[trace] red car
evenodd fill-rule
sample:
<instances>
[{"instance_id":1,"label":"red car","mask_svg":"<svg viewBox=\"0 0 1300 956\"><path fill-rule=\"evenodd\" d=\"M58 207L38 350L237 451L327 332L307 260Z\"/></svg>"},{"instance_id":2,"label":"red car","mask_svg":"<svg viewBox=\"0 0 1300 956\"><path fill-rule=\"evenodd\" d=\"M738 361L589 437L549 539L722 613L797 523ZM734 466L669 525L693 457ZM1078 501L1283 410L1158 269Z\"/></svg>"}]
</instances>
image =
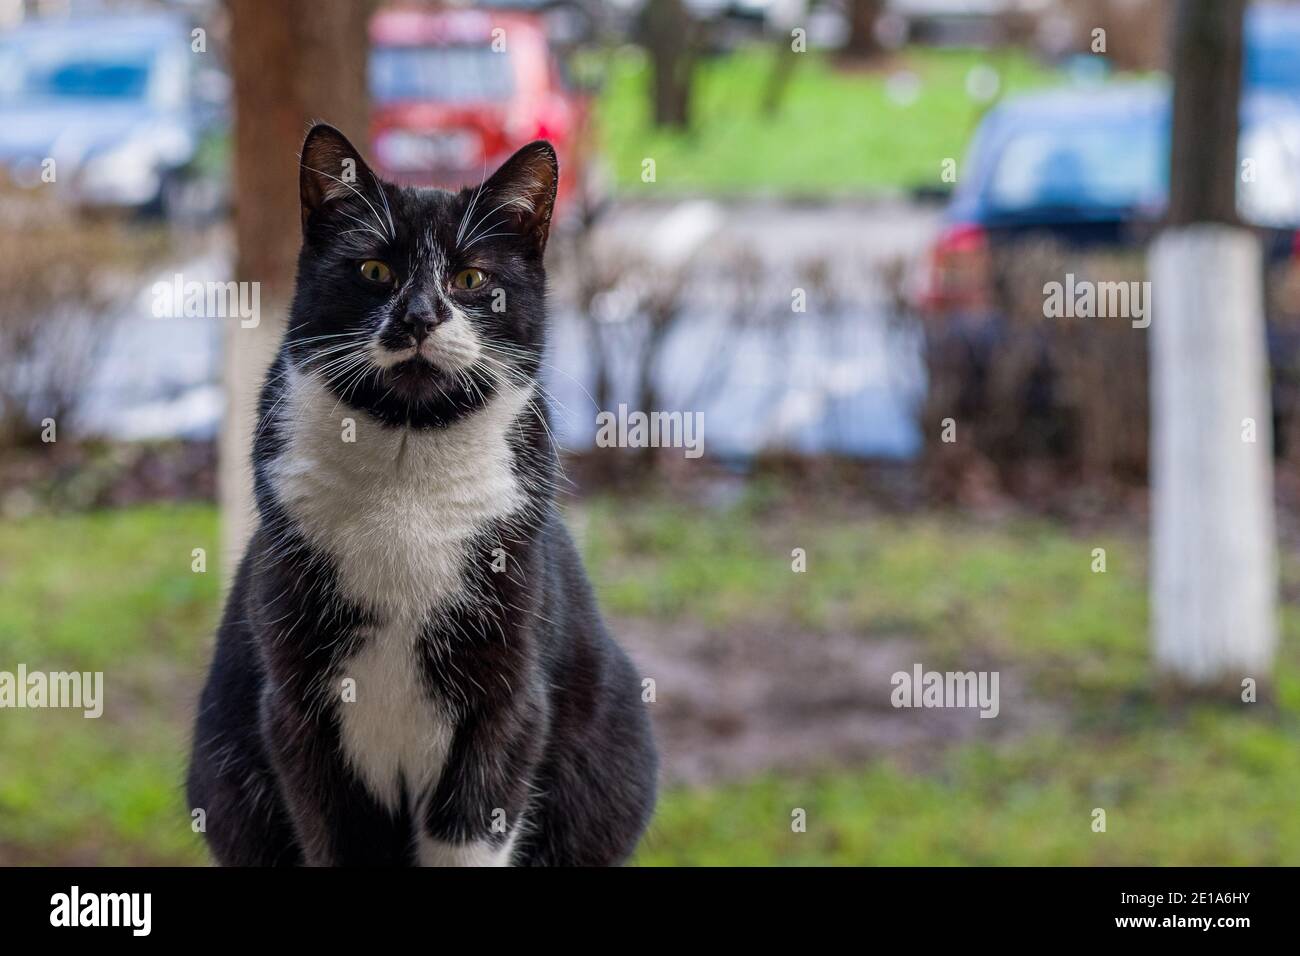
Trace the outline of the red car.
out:
<instances>
[{"instance_id":1,"label":"red car","mask_svg":"<svg viewBox=\"0 0 1300 956\"><path fill-rule=\"evenodd\" d=\"M531 15L470 10L428 10L397 7L380 10L371 20L370 86L372 101L371 142L376 171L396 182L453 189L476 184L521 145L537 139L547 139L556 147L561 167L556 219L577 213L585 194L587 98L566 88L540 19Z\"/></svg>"}]
</instances>

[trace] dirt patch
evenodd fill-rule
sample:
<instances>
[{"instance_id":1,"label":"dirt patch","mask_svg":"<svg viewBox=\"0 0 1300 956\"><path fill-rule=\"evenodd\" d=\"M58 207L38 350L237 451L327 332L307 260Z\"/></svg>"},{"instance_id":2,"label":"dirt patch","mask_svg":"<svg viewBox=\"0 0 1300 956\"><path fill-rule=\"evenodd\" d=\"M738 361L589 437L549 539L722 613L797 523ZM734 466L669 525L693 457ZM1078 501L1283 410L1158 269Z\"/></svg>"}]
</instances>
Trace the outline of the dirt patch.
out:
<instances>
[{"instance_id":1,"label":"dirt patch","mask_svg":"<svg viewBox=\"0 0 1300 956\"><path fill-rule=\"evenodd\" d=\"M978 740L999 743L1060 722L1061 714L1044 700L1034 698L1017 670L992 661L968 662L961 669L998 671L999 714L981 719L978 708L894 708L892 675L921 663L928 670L942 668L928 661L918 641L856 634L805 634L766 628L713 631L688 622L670 625L638 620L614 621L614 631L644 676L655 679L656 701L651 705L666 783L699 785L771 771L788 772L886 758L913 766L929 763L948 745Z\"/></svg>"}]
</instances>

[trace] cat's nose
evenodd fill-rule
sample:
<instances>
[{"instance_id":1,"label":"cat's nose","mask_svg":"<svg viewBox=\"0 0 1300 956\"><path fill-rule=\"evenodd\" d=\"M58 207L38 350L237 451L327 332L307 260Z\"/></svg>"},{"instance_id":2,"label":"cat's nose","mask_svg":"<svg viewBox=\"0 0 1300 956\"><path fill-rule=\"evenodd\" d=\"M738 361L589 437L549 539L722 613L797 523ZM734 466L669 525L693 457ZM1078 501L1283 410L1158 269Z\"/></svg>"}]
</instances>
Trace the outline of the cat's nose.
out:
<instances>
[{"instance_id":1,"label":"cat's nose","mask_svg":"<svg viewBox=\"0 0 1300 956\"><path fill-rule=\"evenodd\" d=\"M411 305L404 314L402 321L403 326L416 338L417 342L421 341L426 337L438 326L445 322L449 317L449 310L421 303Z\"/></svg>"}]
</instances>

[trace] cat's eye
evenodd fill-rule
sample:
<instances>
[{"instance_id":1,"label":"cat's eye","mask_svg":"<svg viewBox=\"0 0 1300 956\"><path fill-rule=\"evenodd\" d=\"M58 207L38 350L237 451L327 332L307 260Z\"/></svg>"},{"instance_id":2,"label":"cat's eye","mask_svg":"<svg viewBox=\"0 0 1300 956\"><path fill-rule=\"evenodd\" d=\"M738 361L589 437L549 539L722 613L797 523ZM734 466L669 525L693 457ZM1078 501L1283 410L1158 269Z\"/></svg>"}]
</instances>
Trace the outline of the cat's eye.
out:
<instances>
[{"instance_id":1,"label":"cat's eye","mask_svg":"<svg viewBox=\"0 0 1300 956\"><path fill-rule=\"evenodd\" d=\"M360 271L363 278L370 282L382 285L387 285L392 283L394 279L394 273L388 265L378 260L364 260L360 265Z\"/></svg>"},{"instance_id":2,"label":"cat's eye","mask_svg":"<svg viewBox=\"0 0 1300 956\"><path fill-rule=\"evenodd\" d=\"M462 290L470 290L477 289L487 281L487 276L483 271L471 268L463 270L456 275L453 281L454 288Z\"/></svg>"}]
</instances>

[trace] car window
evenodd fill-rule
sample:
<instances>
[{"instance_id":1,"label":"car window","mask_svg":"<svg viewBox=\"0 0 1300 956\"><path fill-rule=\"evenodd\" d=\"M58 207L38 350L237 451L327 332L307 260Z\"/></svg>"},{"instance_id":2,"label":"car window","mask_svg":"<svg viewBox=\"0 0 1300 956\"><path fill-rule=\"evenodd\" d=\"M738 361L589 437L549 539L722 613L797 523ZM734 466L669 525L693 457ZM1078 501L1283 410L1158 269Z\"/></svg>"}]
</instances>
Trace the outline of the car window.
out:
<instances>
[{"instance_id":1,"label":"car window","mask_svg":"<svg viewBox=\"0 0 1300 956\"><path fill-rule=\"evenodd\" d=\"M1166 189L1166 132L1154 123L1130 123L1112 127L1089 126L1055 127L1018 132L1006 141L995 161L987 188L987 200L995 209L1010 211L1022 211L1048 207L1090 207L1124 209L1161 201Z\"/></svg>"},{"instance_id":2,"label":"car window","mask_svg":"<svg viewBox=\"0 0 1300 956\"><path fill-rule=\"evenodd\" d=\"M42 42L30 44L8 44L0 49L0 101L26 101L44 99L90 99L134 101L144 99L149 92L156 51L148 46L112 44L98 48L89 48L83 43Z\"/></svg>"},{"instance_id":3,"label":"car window","mask_svg":"<svg viewBox=\"0 0 1300 956\"><path fill-rule=\"evenodd\" d=\"M1245 25L1244 73L1247 86L1258 89L1272 89L1286 94L1300 90L1300 58L1296 52L1300 47L1300 12L1292 8L1256 8L1248 12Z\"/></svg>"},{"instance_id":4,"label":"car window","mask_svg":"<svg viewBox=\"0 0 1300 956\"><path fill-rule=\"evenodd\" d=\"M488 46L380 47L372 51L370 59L370 85L372 98L379 103L409 100L455 103L474 101L508 99L513 91L513 77L508 53L494 51Z\"/></svg>"},{"instance_id":5,"label":"car window","mask_svg":"<svg viewBox=\"0 0 1300 956\"><path fill-rule=\"evenodd\" d=\"M1168 132L1163 123L1146 122L1099 129L1095 127L1049 128L1018 133L1007 139L994 159L986 190L987 203L996 212L1024 212L1052 208L1109 210L1152 209L1162 207L1167 199ZM1242 131L1240 146L1241 174L1238 178L1238 209L1244 221L1257 225L1290 227L1300 223L1300 124L1289 120L1261 119Z\"/></svg>"}]
</instances>

